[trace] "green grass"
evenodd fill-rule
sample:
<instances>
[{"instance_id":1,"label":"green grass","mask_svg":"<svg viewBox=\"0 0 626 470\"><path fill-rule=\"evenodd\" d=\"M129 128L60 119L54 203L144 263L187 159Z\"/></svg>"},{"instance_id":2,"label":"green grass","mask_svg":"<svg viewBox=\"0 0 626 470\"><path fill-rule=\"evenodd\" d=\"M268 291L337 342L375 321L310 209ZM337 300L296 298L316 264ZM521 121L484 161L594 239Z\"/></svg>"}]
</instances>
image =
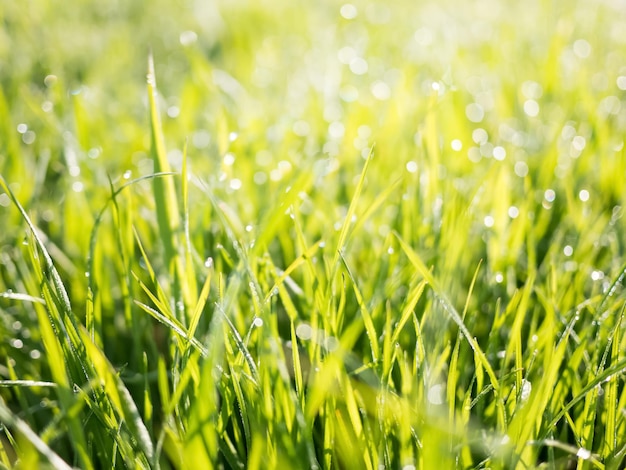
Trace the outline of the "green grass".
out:
<instances>
[{"instance_id":1,"label":"green grass","mask_svg":"<svg viewBox=\"0 0 626 470\"><path fill-rule=\"evenodd\" d=\"M0 2L0 468L304 468L461 468L545 468L620 469L626 462L625 206L626 44L622 39L626 15L619 1L563 2L376 2L232 1L74 2L74 9L58 2Z\"/></svg>"}]
</instances>

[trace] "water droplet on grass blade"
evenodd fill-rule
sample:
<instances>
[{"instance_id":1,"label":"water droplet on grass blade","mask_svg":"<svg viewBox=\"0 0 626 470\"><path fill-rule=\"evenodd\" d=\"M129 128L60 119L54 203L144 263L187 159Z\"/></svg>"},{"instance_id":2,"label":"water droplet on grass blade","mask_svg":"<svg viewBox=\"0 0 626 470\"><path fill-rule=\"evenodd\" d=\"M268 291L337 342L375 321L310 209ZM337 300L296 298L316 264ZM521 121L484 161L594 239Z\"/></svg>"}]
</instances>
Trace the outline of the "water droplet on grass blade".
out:
<instances>
[{"instance_id":1,"label":"water droplet on grass blade","mask_svg":"<svg viewBox=\"0 0 626 470\"><path fill-rule=\"evenodd\" d=\"M481 145L487 143L488 139L488 134L485 130L481 128L476 128L472 133L472 139L476 144Z\"/></svg>"},{"instance_id":2,"label":"water droplet on grass blade","mask_svg":"<svg viewBox=\"0 0 626 470\"><path fill-rule=\"evenodd\" d=\"M591 456L591 451L588 450L581 447L582 448L579 448L576 454L577 457L582 459L585 460L589 459Z\"/></svg>"},{"instance_id":3,"label":"water droplet on grass blade","mask_svg":"<svg viewBox=\"0 0 626 470\"><path fill-rule=\"evenodd\" d=\"M482 106L476 103L470 103L466 108L466 117L472 122L477 123L482 121L484 117L484 110Z\"/></svg>"},{"instance_id":4,"label":"water droplet on grass blade","mask_svg":"<svg viewBox=\"0 0 626 470\"><path fill-rule=\"evenodd\" d=\"M189 46L197 41L197 35L194 31L188 30L189 31L184 31L180 33L179 40L182 46Z\"/></svg>"},{"instance_id":5,"label":"water droplet on grass blade","mask_svg":"<svg viewBox=\"0 0 626 470\"><path fill-rule=\"evenodd\" d=\"M556 196L556 195L555 191L551 189L547 189L544 193L544 197L546 201L551 203L552 202L555 200Z\"/></svg>"},{"instance_id":6,"label":"water droplet on grass blade","mask_svg":"<svg viewBox=\"0 0 626 470\"><path fill-rule=\"evenodd\" d=\"M36 138L36 135L34 131L28 130L22 136L22 140L24 144L28 145L33 144Z\"/></svg>"},{"instance_id":7,"label":"water droplet on grass blade","mask_svg":"<svg viewBox=\"0 0 626 470\"><path fill-rule=\"evenodd\" d=\"M592 48L589 42L583 39L579 39L574 42L573 47L574 53L580 58L588 58L591 53Z\"/></svg>"},{"instance_id":8,"label":"water droplet on grass blade","mask_svg":"<svg viewBox=\"0 0 626 470\"><path fill-rule=\"evenodd\" d=\"M529 398L532 391L532 383L525 379L523 379L522 384L522 388L520 397L522 401L526 401Z\"/></svg>"},{"instance_id":9,"label":"water droplet on grass blade","mask_svg":"<svg viewBox=\"0 0 626 470\"><path fill-rule=\"evenodd\" d=\"M506 157L506 150L501 146L495 146L492 153L494 158L499 161L503 161Z\"/></svg>"},{"instance_id":10,"label":"water droplet on grass blade","mask_svg":"<svg viewBox=\"0 0 626 470\"><path fill-rule=\"evenodd\" d=\"M340 344L339 340L333 336L329 336L325 338L324 339L324 345L326 349L330 352L332 352L338 349Z\"/></svg>"},{"instance_id":11,"label":"water droplet on grass blade","mask_svg":"<svg viewBox=\"0 0 626 470\"><path fill-rule=\"evenodd\" d=\"M427 398L430 403L436 405L441 405L443 402L443 398L444 388L443 384L436 384L431 387L428 391Z\"/></svg>"},{"instance_id":12,"label":"water droplet on grass blade","mask_svg":"<svg viewBox=\"0 0 626 470\"><path fill-rule=\"evenodd\" d=\"M353 4L347 3L343 5L342 5L340 9L340 15L344 18L349 20L352 19L356 18L358 11L356 7Z\"/></svg>"},{"instance_id":13,"label":"water droplet on grass blade","mask_svg":"<svg viewBox=\"0 0 626 470\"><path fill-rule=\"evenodd\" d=\"M514 167L514 171L516 175L523 178L524 177L528 175L529 170L528 166L525 162L521 161L519 161L515 163Z\"/></svg>"},{"instance_id":14,"label":"water droplet on grass blade","mask_svg":"<svg viewBox=\"0 0 626 470\"><path fill-rule=\"evenodd\" d=\"M529 116L530 117L535 117L539 114L540 108L539 104L535 100L531 99L525 101L523 107L525 114Z\"/></svg>"},{"instance_id":15,"label":"water droplet on grass blade","mask_svg":"<svg viewBox=\"0 0 626 470\"><path fill-rule=\"evenodd\" d=\"M593 281L597 281L602 279L604 278L604 274L603 272L598 270L594 270L591 274L591 278Z\"/></svg>"},{"instance_id":16,"label":"water droplet on grass blade","mask_svg":"<svg viewBox=\"0 0 626 470\"><path fill-rule=\"evenodd\" d=\"M296 327L296 336L302 340L309 340L312 338L313 332L312 328L307 324L303 323Z\"/></svg>"},{"instance_id":17,"label":"water droplet on grass blade","mask_svg":"<svg viewBox=\"0 0 626 470\"><path fill-rule=\"evenodd\" d=\"M391 95L391 90L389 86L385 82L378 80L372 84L370 89L373 96L378 100L383 101L389 99Z\"/></svg>"}]
</instances>

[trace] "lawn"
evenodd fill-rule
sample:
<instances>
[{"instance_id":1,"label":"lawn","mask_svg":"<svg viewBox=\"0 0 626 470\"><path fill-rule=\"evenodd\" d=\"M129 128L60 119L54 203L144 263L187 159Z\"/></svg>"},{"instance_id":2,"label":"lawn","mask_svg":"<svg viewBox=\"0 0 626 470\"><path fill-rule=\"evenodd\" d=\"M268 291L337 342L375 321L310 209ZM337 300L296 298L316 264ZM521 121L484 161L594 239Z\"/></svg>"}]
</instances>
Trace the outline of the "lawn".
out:
<instances>
[{"instance_id":1,"label":"lawn","mask_svg":"<svg viewBox=\"0 0 626 470\"><path fill-rule=\"evenodd\" d=\"M537 468L620 469L626 464L626 290L626 190L626 5L623 0L423 2L264 0L0 1L0 468L300 469L514 469Z\"/></svg>"}]
</instances>

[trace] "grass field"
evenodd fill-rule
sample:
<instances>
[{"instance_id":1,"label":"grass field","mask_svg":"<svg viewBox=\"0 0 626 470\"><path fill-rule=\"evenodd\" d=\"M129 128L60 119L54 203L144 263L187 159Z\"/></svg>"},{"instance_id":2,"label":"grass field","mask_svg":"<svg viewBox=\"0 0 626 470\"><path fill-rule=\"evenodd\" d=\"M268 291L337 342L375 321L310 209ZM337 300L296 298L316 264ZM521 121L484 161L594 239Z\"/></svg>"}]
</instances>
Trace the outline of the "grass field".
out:
<instances>
[{"instance_id":1,"label":"grass field","mask_svg":"<svg viewBox=\"0 0 626 470\"><path fill-rule=\"evenodd\" d=\"M0 0L0 468L320 469L623 468L626 461L626 389L625 385L626 167L626 5L623 0L424 2L262 0L61 2Z\"/></svg>"}]
</instances>

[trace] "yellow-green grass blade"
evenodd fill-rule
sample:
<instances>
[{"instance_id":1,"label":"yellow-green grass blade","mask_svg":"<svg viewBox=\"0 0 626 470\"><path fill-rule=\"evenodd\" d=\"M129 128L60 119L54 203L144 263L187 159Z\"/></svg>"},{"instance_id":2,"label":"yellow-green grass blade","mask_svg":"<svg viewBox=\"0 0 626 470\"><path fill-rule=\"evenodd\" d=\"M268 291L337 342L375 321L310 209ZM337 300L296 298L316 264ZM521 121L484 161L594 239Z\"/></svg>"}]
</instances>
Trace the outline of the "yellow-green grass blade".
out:
<instances>
[{"instance_id":1,"label":"yellow-green grass blade","mask_svg":"<svg viewBox=\"0 0 626 470\"><path fill-rule=\"evenodd\" d=\"M179 323L174 319L160 312L137 300L134 300L135 304L158 321L169 328L175 333L195 347L205 357L208 353L207 349L195 338L189 337L184 326ZM142 283L141 286L147 292L149 292Z\"/></svg>"},{"instance_id":2,"label":"yellow-green grass blade","mask_svg":"<svg viewBox=\"0 0 626 470\"><path fill-rule=\"evenodd\" d=\"M509 435L514 440L516 447L515 463L527 464L535 459L536 449L528 445L539 428L546 429L550 432L553 423L544 428L542 422L544 412L553 396L554 388L558 380L561 367L565 358L568 340L575 323L575 317L567 326L556 345L551 348L549 346L544 357L544 366L546 370L541 378L540 383L535 386L526 404L513 418L510 424ZM549 316L553 312L548 312Z\"/></svg>"},{"instance_id":3,"label":"yellow-green grass blade","mask_svg":"<svg viewBox=\"0 0 626 470\"><path fill-rule=\"evenodd\" d=\"M320 240L307 249L307 250L295 259L279 276L275 281L272 287L268 291L265 298L265 303L269 301L270 298L278 287L282 285L285 281L291 274L294 271L303 264L307 263L315 254L319 248L322 241Z\"/></svg>"},{"instance_id":4,"label":"yellow-green grass blade","mask_svg":"<svg viewBox=\"0 0 626 470\"><path fill-rule=\"evenodd\" d=\"M197 327L201 317L206 305L209 295L211 286L212 272L212 266L210 266L208 270L207 275L198 299L195 305L190 319L188 331L188 337L194 337L196 332Z\"/></svg>"},{"instance_id":5,"label":"yellow-green grass blade","mask_svg":"<svg viewBox=\"0 0 626 470\"><path fill-rule=\"evenodd\" d=\"M618 443L617 425L618 395L618 377L612 375L607 384L606 397L607 410L603 455L606 459L613 457ZM620 347L621 339L621 327L626 308L626 304L624 304L610 336L609 340L611 347L610 359L612 364L619 363L621 355Z\"/></svg>"},{"instance_id":6,"label":"yellow-green grass blade","mask_svg":"<svg viewBox=\"0 0 626 470\"><path fill-rule=\"evenodd\" d=\"M105 203L96 216L94 222L91 232L89 242L89 249L87 255L85 274L88 280L86 327L90 334L90 336L97 344L101 345L102 337L102 320L100 300L100 292L98 288L98 278L95 267L97 255L98 243L97 245L99 231L108 208L118 195L128 188L141 182L149 179L167 177L176 174L171 172L148 174L146 175L129 181L112 191ZM134 235L138 238L137 234Z\"/></svg>"},{"instance_id":7,"label":"yellow-green grass blade","mask_svg":"<svg viewBox=\"0 0 626 470\"><path fill-rule=\"evenodd\" d=\"M364 186L367 172L372 159L373 159L373 147L371 147L369 154L365 161L361 174L356 186L347 212L341 227L336 245L336 249L332 264L333 273L337 269L340 258L343 255L350 230L353 223L353 218L356 213L357 206L359 198ZM334 274L331 278L334 278Z\"/></svg>"},{"instance_id":8,"label":"yellow-green grass blade","mask_svg":"<svg viewBox=\"0 0 626 470\"><path fill-rule=\"evenodd\" d=\"M6 405L3 399L0 396L0 421L5 424L15 429L40 453L46 458L55 469L64 470L72 470L72 467L69 465L43 441L29 425L18 417L14 415Z\"/></svg>"},{"instance_id":9,"label":"yellow-green grass blade","mask_svg":"<svg viewBox=\"0 0 626 470\"><path fill-rule=\"evenodd\" d=\"M185 241L184 258L184 274L183 283L187 286L189 299L197 299L197 287L196 278L193 261L193 248L191 240L190 228L189 203L189 183L190 177L187 151L189 142L185 140L182 156L182 162L181 179L182 193L183 227Z\"/></svg>"},{"instance_id":10,"label":"yellow-green grass blade","mask_svg":"<svg viewBox=\"0 0 626 470\"><path fill-rule=\"evenodd\" d=\"M67 292L58 272L37 230L24 209L11 190L2 176L0 176L0 186L9 196L19 211L30 230L34 246L28 245L32 261L32 266L39 279L46 308L47 314L38 309L39 326L42 332L42 337L50 355L50 359L57 362L53 368L55 381L60 385L57 389L57 394L65 409L69 409L74 400L69 390L70 380L74 383L81 383L90 378L92 368L90 362L78 337L78 322L73 313ZM94 468L88 455L87 446L83 431L76 420L70 420L69 425L72 442L82 465L89 469ZM43 268L40 264L39 255L43 258Z\"/></svg>"},{"instance_id":11,"label":"yellow-green grass blade","mask_svg":"<svg viewBox=\"0 0 626 470\"><path fill-rule=\"evenodd\" d=\"M448 403L450 424L455 422L456 397L458 376L459 376L458 365L459 352L462 334L458 333L453 351L451 356L446 390ZM477 267L473 277L469 288L461 318L464 320L467 314L469 308L471 296L475 286L479 271L482 262L480 262ZM426 283L425 279L421 283ZM477 365L477 371L479 368L477 363Z\"/></svg>"},{"instance_id":12,"label":"yellow-green grass blade","mask_svg":"<svg viewBox=\"0 0 626 470\"><path fill-rule=\"evenodd\" d=\"M371 315L363 297L359 289L356 281L344 257L342 252L337 252L351 281L354 292L356 296L368 337L374 363L377 363L380 358L380 349L378 341L378 336Z\"/></svg>"},{"instance_id":13,"label":"yellow-green grass blade","mask_svg":"<svg viewBox=\"0 0 626 470\"><path fill-rule=\"evenodd\" d=\"M403 250L413 265L423 277L430 285L437 297L446 312L457 325L461 333L466 339L473 350L478 361L476 367L480 366L484 368L489 378L494 391L498 413L499 426L503 429L505 418L505 412L500 391L499 382L495 373L485 354L480 347L477 341L470 333L459 314L447 298L444 292L440 287L432 274L428 269L417 253L402 239L398 233L394 232Z\"/></svg>"},{"instance_id":14,"label":"yellow-green grass blade","mask_svg":"<svg viewBox=\"0 0 626 470\"><path fill-rule=\"evenodd\" d=\"M172 274L174 286L174 296L182 300L186 308L190 307L193 301L189 286L184 280L185 271L182 258L179 253L180 241L183 229L178 206L178 196L172 179L157 179L153 180L154 193L160 238L163 245L166 265ZM153 57L150 55L148 61L148 71L147 78L150 121L152 140L152 153L155 172L169 172L170 170L158 106L158 95ZM178 320L186 321L184 316Z\"/></svg>"}]
</instances>

